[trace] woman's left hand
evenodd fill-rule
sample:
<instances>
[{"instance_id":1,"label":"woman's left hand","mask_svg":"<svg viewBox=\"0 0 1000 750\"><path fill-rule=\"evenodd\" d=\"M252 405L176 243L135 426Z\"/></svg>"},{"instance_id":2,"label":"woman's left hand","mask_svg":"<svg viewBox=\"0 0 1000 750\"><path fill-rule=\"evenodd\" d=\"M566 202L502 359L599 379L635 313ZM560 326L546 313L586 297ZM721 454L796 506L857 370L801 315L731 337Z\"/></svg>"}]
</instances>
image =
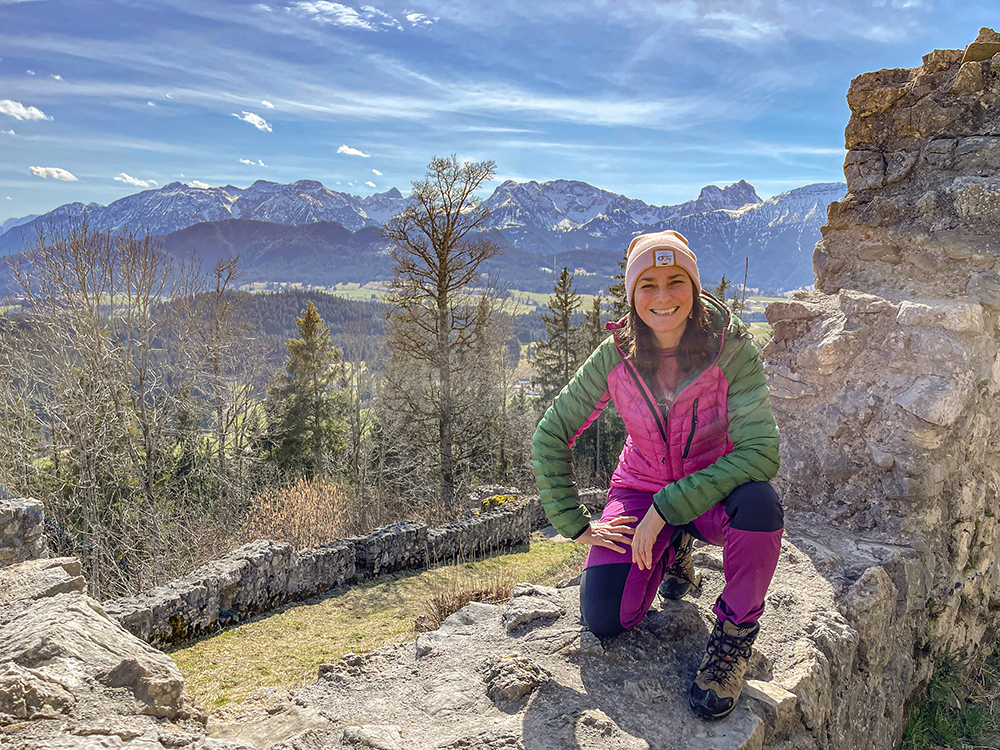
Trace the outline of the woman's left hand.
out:
<instances>
[{"instance_id":1,"label":"woman's left hand","mask_svg":"<svg viewBox=\"0 0 1000 750\"><path fill-rule=\"evenodd\" d=\"M666 524L652 505L636 528L632 541L632 561L637 564L641 570L651 569L653 564L653 548L659 533Z\"/></svg>"}]
</instances>

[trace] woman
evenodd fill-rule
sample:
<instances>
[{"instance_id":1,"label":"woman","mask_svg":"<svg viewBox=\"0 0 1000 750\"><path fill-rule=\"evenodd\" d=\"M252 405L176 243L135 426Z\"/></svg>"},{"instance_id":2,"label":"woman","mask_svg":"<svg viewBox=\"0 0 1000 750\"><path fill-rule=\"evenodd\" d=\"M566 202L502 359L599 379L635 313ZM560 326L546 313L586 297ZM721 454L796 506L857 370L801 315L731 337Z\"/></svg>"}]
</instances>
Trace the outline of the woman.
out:
<instances>
[{"instance_id":1,"label":"woman","mask_svg":"<svg viewBox=\"0 0 1000 750\"><path fill-rule=\"evenodd\" d=\"M628 247L624 287L631 311L624 322L607 324L614 334L599 346L549 408L534 434L532 458L542 504L558 532L590 547L581 582L581 610L588 627L599 637L614 636L642 621L658 588L665 598L681 598L693 584L692 536L723 547L726 586L713 607L717 620L690 694L690 705L702 718L719 719L731 713L738 699L767 590L778 560L783 523L781 505L769 482L778 469L778 435L759 354L743 323L701 288L696 257L682 234L670 230L637 236ZM611 399L625 422L628 435L610 484L606 508L596 523L580 503L572 476L571 445L599 414Z\"/></svg>"}]
</instances>

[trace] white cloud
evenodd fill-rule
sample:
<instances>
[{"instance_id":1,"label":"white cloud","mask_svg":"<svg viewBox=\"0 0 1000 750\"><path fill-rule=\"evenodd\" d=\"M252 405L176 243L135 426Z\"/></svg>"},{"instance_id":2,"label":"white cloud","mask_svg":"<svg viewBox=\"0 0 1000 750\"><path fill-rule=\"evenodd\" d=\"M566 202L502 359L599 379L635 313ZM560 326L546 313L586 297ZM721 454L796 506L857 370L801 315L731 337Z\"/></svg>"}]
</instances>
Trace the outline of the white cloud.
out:
<instances>
[{"instance_id":1,"label":"white cloud","mask_svg":"<svg viewBox=\"0 0 1000 750\"><path fill-rule=\"evenodd\" d=\"M370 31L383 31L389 29L403 30L400 22L390 15L370 5L364 5L359 10L347 5L326 0L303 0L291 6L318 22L333 25Z\"/></svg>"},{"instance_id":2,"label":"white cloud","mask_svg":"<svg viewBox=\"0 0 1000 750\"><path fill-rule=\"evenodd\" d=\"M172 99L173 98L171 93L167 93L163 96L168 99Z\"/></svg>"},{"instance_id":3,"label":"white cloud","mask_svg":"<svg viewBox=\"0 0 1000 750\"><path fill-rule=\"evenodd\" d=\"M146 181L151 184L158 187L159 183L155 180L150 179Z\"/></svg>"},{"instance_id":4,"label":"white cloud","mask_svg":"<svg viewBox=\"0 0 1000 750\"><path fill-rule=\"evenodd\" d=\"M5 114L13 117L18 120L53 120L53 117L47 116L38 108L31 106L26 106L16 101L5 99L0 99L0 114Z\"/></svg>"},{"instance_id":5,"label":"white cloud","mask_svg":"<svg viewBox=\"0 0 1000 750\"><path fill-rule=\"evenodd\" d=\"M12 200L12 199L9 195L8 197L7 195L6 200Z\"/></svg>"},{"instance_id":6,"label":"white cloud","mask_svg":"<svg viewBox=\"0 0 1000 750\"><path fill-rule=\"evenodd\" d=\"M267 166L262 160L258 160L258 165L262 167L266 167Z\"/></svg>"},{"instance_id":7,"label":"white cloud","mask_svg":"<svg viewBox=\"0 0 1000 750\"><path fill-rule=\"evenodd\" d=\"M439 20L437 17L430 17L418 12L408 12L403 15L410 22L412 26L422 25L429 26Z\"/></svg>"},{"instance_id":8,"label":"white cloud","mask_svg":"<svg viewBox=\"0 0 1000 750\"><path fill-rule=\"evenodd\" d=\"M151 181L140 180L123 172L113 178L116 181L120 181L127 185L138 187L149 187Z\"/></svg>"},{"instance_id":9,"label":"white cloud","mask_svg":"<svg viewBox=\"0 0 1000 750\"><path fill-rule=\"evenodd\" d=\"M157 105L151 101L147 101L147 105L150 107L154 107Z\"/></svg>"},{"instance_id":10,"label":"white cloud","mask_svg":"<svg viewBox=\"0 0 1000 750\"><path fill-rule=\"evenodd\" d=\"M373 168L372 171L375 175L380 176L382 176L383 172L382 174L379 170Z\"/></svg>"},{"instance_id":11,"label":"white cloud","mask_svg":"<svg viewBox=\"0 0 1000 750\"><path fill-rule=\"evenodd\" d=\"M15 135L15 131L12 129L10 130L0 130L0 134L8 135L13 136Z\"/></svg>"},{"instance_id":12,"label":"white cloud","mask_svg":"<svg viewBox=\"0 0 1000 750\"><path fill-rule=\"evenodd\" d=\"M209 189L210 185L201 181L195 180L188 183L188 187L203 189Z\"/></svg>"},{"instance_id":13,"label":"white cloud","mask_svg":"<svg viewBox=\"0 0 1000 750\"><path fill-rule=\"evenodd\" d=\"M58 81L62 81L64 80L62 76L57 74L51 74L51 76L54 80Z\"/></svg>"},{"instance_id":14,"label":"white cloud","mask_svg":"<svg viewBox=\"0 0 1000 750\"><path fill-rule=\"evenodd\" d=\"M46 167L30 166L29 171L35 176L48 179L50 178L62 181L77 181L76 177L68 171L64 169L55 167Z\"/></svg>"},{"instance_id":15,"label":"white cloud","mask_svg":"<svg viewBox=\"0 0 1000 750\"><path fill-rule=\"evenodd\" d=\"M273 12L273 9L269 6L263 3L259 3L252 6L254 10L261 12L266 12L268 13Z\"/></svg>"},{"instance_id":16,"label":"white cloud","mask_svg":"<svg viewBox=\"0 0 1000 750\"><path fill-rule=\"evenodd\" d=\"M246 165L250 165L254 164L253 160L241 158L240 157L239 162Z\"/></svg>"},{"instance_id":17,"label":"white cloud","mask_svg":"<svg viewBox=\"0 0 1000 750\"><path fill-rule=\"evenodd\" d=\"M272 109L273 109L275 105L269 101L267 100L263 100L262 99L261 104L267 108Z\"/></svg>"},{"instance_id":18,"label":"white cloud","mask_svg":"<svg viewBox=\"0 0 1000 750\"><path fill-rule=\"evenodd\" d=\"M341 145L337 150L337 154L342 154L367 158L369 158L371 154L367 154L357 149L350 147L346 145Z\"/></svg>"},{"instance_id":19,"label":"white cloud","mask_svg":"<svg viewBox=\"0 0 1000 750\"><path fill-rule=\"evenodd\" d=\"M35 71L28 69L30 70L26 70L26 73L31 76L35 76L36 75Z\"/></svg>"},{"instance_id":20,"label":"white cloud","mask_svg":"<svg viewBox=\"0 0 1000 750\"><path fill-rule=\"evenodd\" d=\"M376 188L376 184L370 181L366 181L365 184L366 185L372 188Z\"/></svg>"},{"instance_id":21,"label":"white cloud","mask_svg":"<svg viewBox=\"0 0 1000 750\"><path fill-rule=\"evenodd\" d=\"M240 120L251 124L259 130L268 133L272 132L272 127L263 117L251 112L243 111L241 116L233 113L232 115Z\"/></svg>"}]
</instances>

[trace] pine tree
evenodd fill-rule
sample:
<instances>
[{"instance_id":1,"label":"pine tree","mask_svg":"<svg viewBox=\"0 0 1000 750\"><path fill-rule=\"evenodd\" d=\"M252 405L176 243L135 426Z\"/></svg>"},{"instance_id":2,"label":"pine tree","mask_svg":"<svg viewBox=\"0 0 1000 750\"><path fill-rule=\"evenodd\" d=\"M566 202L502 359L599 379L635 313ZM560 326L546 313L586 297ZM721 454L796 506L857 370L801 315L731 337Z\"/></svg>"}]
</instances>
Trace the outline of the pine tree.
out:
<instances>
[{"instance_id":1,"label":"pine tree","mask_svg":"<svg viewBox=\"0 0 1000 750\"><path fill-rule=\"evenodd\" d=\"M611 320L619 321L626 317L629 313L630 309L627 299L624 280L627 256L627 247L624 256L622 260L618 262L619 271L613 278L617 281L608 290L610 297L609 303Z\"/></svg>"},{"instance_id":2,"label":"pine tree","mask_svg":"<svg viewBox=\"0 0 1000 750\"><path fill-rule=\"evenodd\" d=\"M537 343L535 361L542 392L542 404L549 404L573 376L580 362L579 332L572 322L573 315L580 306L580 298L573 283L573 276L564 266L548 300L549 314L542 314L542 320L546 328L547 339Z\"/></svg>"},{"instance_id":3,"label":"pine tree","mask_svg":"<svg viewBox=\"0 0 1000 750\"><path fill-rule=\"evenodd\" d=\"M723 274L719 284L712 290L711 294L717 299L723 302L726 302L727 293L729 289L733 288L733 283Z\"/></svg>"},{"instance_id":4,"label":"pine tree","mask_svg":"<svg viewBox=\"0 0 1000 750\"><path fill-rule=\"evenodd\" d=\"M345 376L345 368L340 350L330 344L330 331L310 299L306 308L296 320L300 337L287 340L286 373L279 376L271 394L276 406L278 423L273 429L273 445L272 456L279 465L311 477L329 474L331 458L340 450L347 427L343 418L344 406L340 387Z\"/></svg>"}]
</instances>

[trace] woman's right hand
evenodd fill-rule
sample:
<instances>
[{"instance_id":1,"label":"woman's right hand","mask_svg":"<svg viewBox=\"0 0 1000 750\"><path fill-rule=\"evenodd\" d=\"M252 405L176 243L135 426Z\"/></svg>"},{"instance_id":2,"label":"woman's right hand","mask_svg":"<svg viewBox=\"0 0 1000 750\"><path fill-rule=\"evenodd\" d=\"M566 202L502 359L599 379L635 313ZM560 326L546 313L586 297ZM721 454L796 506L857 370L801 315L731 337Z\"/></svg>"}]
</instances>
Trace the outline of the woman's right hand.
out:
<instances>
[{"instance_id":1,"label":"woman's right hand","mask_svg":"<svg viewBox=\"0 0 1000 750\"><path fill-rule=\"evenodd\" d=\"M594 522L582 533L574 541L584 544L604 547L623 554L628 551L620 545L631 546L632 541L631 536L635 533L635 529L627 524L638 522L637 516L621 516L606 522Z\"/></svg>"}]
</instances>

